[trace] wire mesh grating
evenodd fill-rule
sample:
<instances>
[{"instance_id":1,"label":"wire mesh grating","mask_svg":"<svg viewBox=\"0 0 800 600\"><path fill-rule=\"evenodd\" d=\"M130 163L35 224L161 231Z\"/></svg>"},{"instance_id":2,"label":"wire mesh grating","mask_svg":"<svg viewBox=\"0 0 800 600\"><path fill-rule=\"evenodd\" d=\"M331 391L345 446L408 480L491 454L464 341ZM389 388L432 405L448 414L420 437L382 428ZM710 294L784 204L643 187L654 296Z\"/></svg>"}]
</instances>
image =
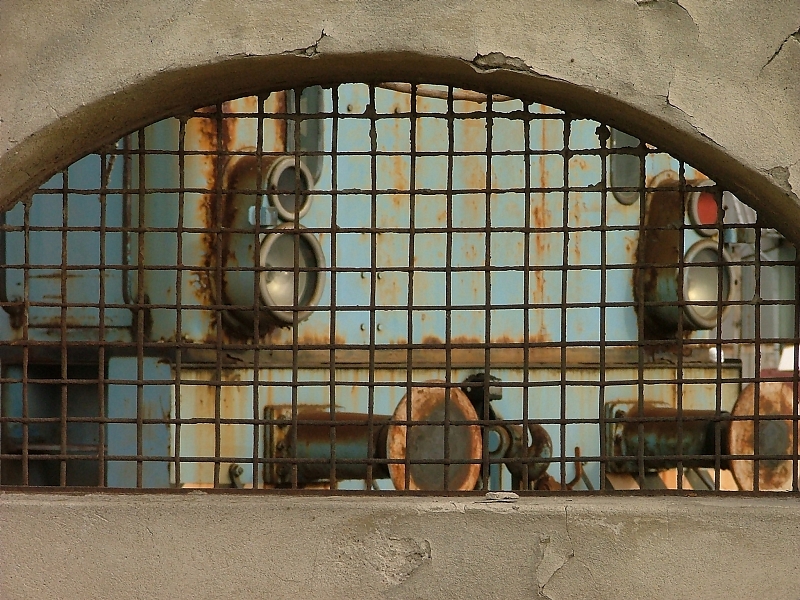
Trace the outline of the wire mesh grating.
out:
<instances>
[{"instance_id":1,"label":"wire mesh grating","mask_svg":"<svg viewBox=\"0 0 800 600\"><path fill-rule=\"evenodd\" d=\"M311 489L464 493L481 490L550 491L676 490L685 491L798 491L798 338L796 255L792 244L722 186L679 159L607 125L540 104L444 86L395 83L312 87L239 98L154 123L74 163L3 215L0 291L0 487L42 487Z\"/></svg>"}]
</instances>

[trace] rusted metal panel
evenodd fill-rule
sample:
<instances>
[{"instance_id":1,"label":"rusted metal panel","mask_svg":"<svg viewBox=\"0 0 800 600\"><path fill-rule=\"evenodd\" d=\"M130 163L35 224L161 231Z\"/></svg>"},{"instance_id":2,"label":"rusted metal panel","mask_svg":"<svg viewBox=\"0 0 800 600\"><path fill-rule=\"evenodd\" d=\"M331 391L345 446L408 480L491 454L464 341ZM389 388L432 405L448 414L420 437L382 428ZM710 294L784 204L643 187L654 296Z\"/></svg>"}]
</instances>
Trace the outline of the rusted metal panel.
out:
<instances>
[{"instance_id":1,"label":"rusted metal panel","mask_svg":"<svg viewBox=\"0 0 800 600\"><path fill-rule=\"evenodd\" d=\"M781 381L771 381L748 385L744 388L731 413L732 417L740 419L731 422L729 428L729 453L735 456L756 456L755 460L735 459L731 461L731 470L739 488L745 490L791 490L798 473L798 465L794 458L798 452L796 405L798 395L797 384L785 379ZM754 480L758 471L758 482Z\"/></svg>"},{"instance_id":2,"label":"rusted metal panel","mask_svg":"<svg viewBox=\"0 0 800 600\"><path fill-rule=\"evenodd\" d=\"M778 350L796 343L795 302L786 286L776 291L796 256L759 238L753 222L725 216L726 232L702 231L685 219L686 188L711 182L691 167L643 143L626 148L640 168L630 204L617 201L611 129L601 123L521 100L435 86L345 84L240 98L156 123L128 137L98 163L78 163L25 206L8 213L3 246L6 250L0 357L15 364L91 365L97 373L86 383L50 383L53 435L61 438L78 385L92 385L104 399L94 418L109 441L106 480L137 486L336 486L346 476L365 480L341 485L424 488L447 487L602 488L617 456L634 469L672 466L659 442L675 448L685 466L710 447L686 443L711 439L686 419L663 420L669 415L714 416L715 486L725 450L717 445L718 418L731 409L746 378L736 358L751 355L753 376L770 343ZM729 306L719 329L668 331L651 327L646 310L659 304L680 316L691 302L651 294L653 269L664 268L677 287L687 247L700 236L730 248L748 288L715 303ZM446 430L436 424L444 397L460 398L463 381L482 372L498 377L502 396L472 415L462 402L453 409L468 422ZM310 305L271 310L260 287L266 272L277 271L299 289L307 279L326 282ZM278 225L292 238L300 230L318 241L322 256L296 263L302 250L276 269L260 253ZM272 168L282 160L292 167L282 192L288 204L311 206L297 221L269 204ZM22 467L33 450L67 443L23 437L0 461ZM2 422L29 435L37 431L28 400L20 398ZM609 406L624 406L630 422L617 424L630 447L621 455L614 448ZM395 414L393 456L399 461L386 467L385 415ZM444 451L447 436L469 450L455 458ZM796 395L781 419L764 419L772 425L796 418ZM639 452L643 425L658 441ZM30 385L24 368L10 379L23 390ZM434 432L423 452L414 432ZM666 406L654 421L639 408ZM408 406L422 423L404 423ZM68 460L56 460L62 484ZM433 400L403 404L416 393ZM781 486L797 486L784 472Z\"/></svg>"},{"instance_id":3,"label":"rusted metal panel","mask_svg":"<svg viewBox=\"0 0 800 600\"><path fill-rule=\"evenodd\" d=\"M473 490L478 480L482 453L482 439L480 427L463 423L478 420L478 416L464 393L459 388L429 387L412 387L410 395L404 397L395 409L387 433L387 458L406 461L389 464L389 474L396 489L423 490Z\"/></svg>"},{"instance_id":4,"label":"rusted metal panel","mask_svg":"<svg viewBox=\"0 0 800 600\"><path fill-rule=\"evenodd\" d=\"M310 406L300 406L294 415L291 405L268 407L265 412L265 447L264 484L288 487L295 485L304 486L322 481L335 482L343 480L387 479L389 474L386 462L375 462L386 457L389 416L324 410Z\"/></svg>"}]
</instances>

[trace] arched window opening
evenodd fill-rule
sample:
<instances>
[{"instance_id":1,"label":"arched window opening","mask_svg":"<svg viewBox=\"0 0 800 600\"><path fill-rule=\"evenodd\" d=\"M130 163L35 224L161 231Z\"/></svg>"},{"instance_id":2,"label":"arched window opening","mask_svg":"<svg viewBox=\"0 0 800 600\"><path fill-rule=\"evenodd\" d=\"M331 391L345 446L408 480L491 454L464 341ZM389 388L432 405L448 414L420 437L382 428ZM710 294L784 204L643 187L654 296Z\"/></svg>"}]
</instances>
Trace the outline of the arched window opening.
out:
<instances>
[{"instance_id":1,"label":"arched window opening","mask_svg":"<svg viewBox=\"0 0 800 600\"><path fill-rule=\"evenodd\" d=\"M346 83L238 98L154 123L74 163L5 213L0 228L0 488L35 487L322 489L447 492L673 489L699 491L798 491L798 339L796 252L780 232L761 225L756 213L706 174L637 138L598 122L537 103L439 85Z\"/></svg>"}]
</instances>

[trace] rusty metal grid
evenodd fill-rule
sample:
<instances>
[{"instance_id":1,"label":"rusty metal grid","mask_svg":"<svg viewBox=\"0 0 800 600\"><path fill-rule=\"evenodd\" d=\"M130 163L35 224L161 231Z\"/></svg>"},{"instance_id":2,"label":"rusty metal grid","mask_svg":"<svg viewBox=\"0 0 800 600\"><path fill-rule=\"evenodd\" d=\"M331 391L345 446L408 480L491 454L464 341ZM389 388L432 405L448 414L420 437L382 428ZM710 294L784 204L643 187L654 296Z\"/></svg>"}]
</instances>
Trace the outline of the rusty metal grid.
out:
<instances>
[{"instance_id":1,"label":"rusty metal grid","mask_svg":"<svg viewBox=\"0 0 800 600\"><path fill-rule=\"evenodd\" d=\"M179 115L140 129L63 170L3 216L0 242L0 489L109 489L141 490L226 489L376 494L399 493L700 493L798 493L798 262L792 242L707 175L650 145L594 120L529 101L436 85L393 83L304 88L241 98Z\"/></svg>"}]
</instances>

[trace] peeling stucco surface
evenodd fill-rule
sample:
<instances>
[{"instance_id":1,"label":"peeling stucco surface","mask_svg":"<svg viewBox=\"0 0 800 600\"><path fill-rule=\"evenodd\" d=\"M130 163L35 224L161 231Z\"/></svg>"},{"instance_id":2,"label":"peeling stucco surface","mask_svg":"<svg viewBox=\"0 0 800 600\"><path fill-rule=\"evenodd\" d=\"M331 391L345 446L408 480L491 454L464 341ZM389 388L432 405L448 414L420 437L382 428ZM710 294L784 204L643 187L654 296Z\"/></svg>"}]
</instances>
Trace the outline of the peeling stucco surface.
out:
<instances>
[{"instance_id":1,"label":"peeling stucco surface","mask_svg":"<svg viewBox=\"0 0 800 600\"><path fill-rule=\"evenodd\" d=\"M195 493L187 495L71 496L0 494L0 597L9 600L38 598L205 598L234 597L375 599L380 598L548 598L553 599L728 598L796 599L800 568L795 557L800 531L800 505L791 498L529 498L510 503L485 503L473 498L398 498L234 496Z\"/></svg>"},{"instance_id":2,"label":"peeling stucco surface","mask_svg":"<svg viewBox=\"0 0 800 600\"><path fill-rule=\"evenodd\" d=\"M800 2L781 0L444 0L436 3L417 0L228 0L224 3L201 0L64 0L49 3L0 0L0 205L6 205L82 154L135 128L176 111L255 90L333 79L419 79L520 94L605 120L684 156L719 179L800 233ZM170 597L471 598L797 598L800 504L790 499L535 498L499 506L462 499L231 498L217 495L88 497L0 495L0 598Z\"/></svg>"},{"instance_id":3,"label":"peeling stucco surface","mask_svg":"<svg viewBox=\"0 0 800 600\"><path fill-rule=\"evenodd\" d=\"M711 0L531 0L526 2L453 0L443 2L343 0L230 0L222 4L198 0L143 0L139 2L71 0L43 5L20 0L3 0L0 24L0 206L14 200L56 170L98 145L172 112L260 88L342 78L412 78L496 89L561 104L574 111L607 120L685 157L783 222L800 225L797 165L800 153L800 3L774 0L716 2ZM789 178L773 178L776 167L789 169Z\"/></svg>"}]
</instances>

